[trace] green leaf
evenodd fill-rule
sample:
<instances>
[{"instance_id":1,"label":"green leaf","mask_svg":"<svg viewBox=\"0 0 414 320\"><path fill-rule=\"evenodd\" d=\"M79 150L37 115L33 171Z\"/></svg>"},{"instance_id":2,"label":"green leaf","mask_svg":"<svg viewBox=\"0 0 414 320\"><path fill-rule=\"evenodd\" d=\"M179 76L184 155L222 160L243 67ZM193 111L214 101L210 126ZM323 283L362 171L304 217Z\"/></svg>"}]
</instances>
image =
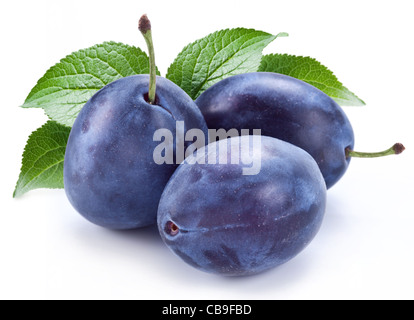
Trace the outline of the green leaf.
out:
<instances>
[{"instance_id":1,"label":"green leaf","mask_svg":"<svg viewBox=\"0 0 414 320\"><path fill-rule=\"evenodd\" d=\"M70 131L70 128L64 126L52 121L48 121L45 125L32 133L29 138L24 151L23 156L21 171L13 196L17 197L31 190L39 188L63 188L63 165L66 146Z\"/></svg>"},{"instance_id":2,"label":"green leaf","mask_svg":"<svg viewBox=\"0 0 414 320\"><path fill-rule=\"evenodd\" d=\"M345 87L329 69L313 58L283 54L270 54L263 57L259 70L263 72L273 72L288 75L306 82L314 86L324 92L335 100L339 105L358 106L366 105L365 103L353 93Z\"/></svg>"},{"instance_id":3,"label":"green leaf","mask_svg":"<svg viewBox=\"0 0 414 320\"><path fill-rule=\"evenodd\" d=\"M211 86L224 78L238 74L257 71L262 57L262 50L271 42L279 36L288 36L284 33L275 36L264 32L251 29L238 28L218 31L209 35L186 46L169 68L166 77L178 85L194 99Z\"/></svg>"},{"instance_id":4,"label":"green leaf","mask_svg":"<svg viewBox=\"0 0 414 320\"><path fill-rule=\"evenodd\" d=\"M48 70L32 90L26 100L22 107L29 108L43 108L50 119L64 125L71 127L79 112L86 102L99 90L106 85L118 79L137 74L149 73L149 64L147 55L138 48L119 43L111 42L106 42L95 46L72 53Z\"/></svg>"}]
</instances>

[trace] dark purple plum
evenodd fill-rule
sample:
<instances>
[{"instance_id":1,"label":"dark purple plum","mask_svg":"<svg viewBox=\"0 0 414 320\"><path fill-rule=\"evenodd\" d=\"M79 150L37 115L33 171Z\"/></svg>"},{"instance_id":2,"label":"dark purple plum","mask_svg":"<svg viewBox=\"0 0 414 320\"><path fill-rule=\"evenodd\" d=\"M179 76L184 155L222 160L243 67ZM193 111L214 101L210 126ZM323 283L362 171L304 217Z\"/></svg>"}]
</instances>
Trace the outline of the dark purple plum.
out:
<instances>
[{"instance_id":1,"label":"dark purple plum","mask_svg":"<svg viewBox=\"0 0 414 320\"><path fill-rule=\"evenodd\" d=\"M98 225L113 229L132 229L156 223L157 208L163 189L178 165L159 165L154 162L153 156L154 148L161 143L152 140L156 129L168 129L176 135L176 121L184 121L185 129L200 129L207 135L207 128L201 113L193 101L183 90L165 78L157 77L156 104L149 104L146 99L148 91L149 75L138 75L121 79L111 83L98 92L89 100L81 111L72 128L67 146L64 164L64 184L67 196L76 210L88 220Z\"/></svg>"},{"instance_id":2,"label":"dark purple plum","mask_svg":"<svg viewBox=\"0 0 414 320\"><path fill-rule=\"evenodd\" d=\"M323 220L326 201L326 187L320 171L314 159L305 151L291 144L274 138L255 136L260 142L255 141L253 136L243 136L215 142L196 152L195 159L199 162L185 160L174 174L163 192L158 211L158 226L162 239L172 251L190 265L203 271L228 276L242 276L256 274L282 264L293 258L305 248L317 234ZM256 175L243 175L243 170L249 167L249 161L242 161L241 156L249 153L253 163L260 161L260 169ZM208 161L204 164L200 163L210 155L218 164ZM231 154L238 150L238 156L231 161Z\"/></svg>"},{"instance_id":3,"label":"dark purple plum","mask_svg":"<svg viewBox=\"0 0 414 320\"><path fill-rule=\"evenodd\" d=\"M203 114L210 129L261 129L263 135L274 137L291 143L307 151L316 161L323 175L328 189L332 187L343 175L347 169L351 158L346 155L346 148L353 150L354 142L353 130L347 117L339 105L330 97L318 89L300 80L280 74L263 72L261 73L248 73L227 78L212 86L199 96L196 102Z\"/></svg>"}]
</instances>

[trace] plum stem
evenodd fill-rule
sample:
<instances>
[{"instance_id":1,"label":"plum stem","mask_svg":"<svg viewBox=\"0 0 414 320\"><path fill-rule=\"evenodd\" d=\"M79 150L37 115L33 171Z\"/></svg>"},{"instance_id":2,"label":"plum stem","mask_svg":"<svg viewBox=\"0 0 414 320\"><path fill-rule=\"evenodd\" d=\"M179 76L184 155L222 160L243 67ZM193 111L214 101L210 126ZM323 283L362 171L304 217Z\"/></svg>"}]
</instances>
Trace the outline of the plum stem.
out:
<instances>
[{"instance_id":1,"label":"plum stem","mask_svg":"<svg viewBox=\"0 0 414 320\"><path fill-rule=\"evenodd\" d=\"M149 59L150 77L149 86L148 99L150 104L155 104L156 80L156 73L155 56L153 42L152 37L151 24L146 14L144 14L140 19L138 28L142 34L146 42L148 49Z\"/></svg>"},{"instance_id":2,"label":"plum stem","mask_svg":"<svg viewBox=\"0 0 414 320\"><path fill-rule=\"evenodd\" d=\"M349 148L345 148L345 153L347 158L352 157L366 158L370 158L381 157L391 155L397 155L402 153L405 149L405 147L400 143L396 143L390 148L381 152L370 153L353 151Z\"/></svg>"}]
</instances>

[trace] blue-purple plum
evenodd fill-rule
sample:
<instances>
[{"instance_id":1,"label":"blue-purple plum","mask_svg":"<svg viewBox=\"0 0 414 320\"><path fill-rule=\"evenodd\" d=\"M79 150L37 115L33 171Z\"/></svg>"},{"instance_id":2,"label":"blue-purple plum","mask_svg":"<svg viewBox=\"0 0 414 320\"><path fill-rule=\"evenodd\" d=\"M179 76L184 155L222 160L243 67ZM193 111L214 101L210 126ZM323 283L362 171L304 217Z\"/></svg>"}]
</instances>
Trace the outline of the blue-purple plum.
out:
<instances>
[{"instance_id":1,"label":"blue-purple plum","mask_svg":"<svg viewBox=\"0 0 414 320\"><path fill-rule=\"evenodd\" d=\"M152 105L147 102L149 75L138 75L121 79L111 83L98 92L87 102L74 123L67 145L64 166L64 185L68 199L75 209L88 220L100 226L112 229L132 229L155 224L159 200L166 184L178 165L172 164L157 165L153 158L154 151L159 142L153 141L154 132L158 129L169 129L175 136L176 130L176 121L184 121L185 130L199 129L207 134L207 128L201 113L193 101L183 90L165 78L157 77L156 103Z\"/></svg>"},{"instance_id":2,"label":"blue-purple plum","mask_svg":"<svg viewBox=\"0 0 414 320\"><path fill-rule=\"evenodd\" d=\"M187 158L176 171L167 185L162 195L158 211L158 226L162 239L173 252L188 264L203 271L228 276L241 276L257 274L287 262L303 250L312 240L320 228L324 216L326 201L326 187L321 173L314 159L305 151L289 143L270 137L259 137L261 143L255 143L253 136L243 136L215 142L197 151L194 161L190 162ZM248 153L253 163L260 160L260 169L256 175L244 175L244 170L251 165L242 158ZM209 161L201 162L210 156L216 163ZM235 156L231 154L239 149Z\"/></svg>"},{"instance_id":3,"label":"blue-purple plum","mask_svg":"<svg viewBox=\"0 0 414 320\"><path fill-rule=\"evenodd\" d=\"M261 129L263 135L274 137L291 143L305 150L314 157L324 177L328 189L332 187L343 175L347 169L350 161L345 152L348 147L353 151L354 141L354 134L350 122L341 108L332 98L313 86L297 79L280 74L261 72L257 73L248 73L227 78L212 86L199 96L196 102L204 116L209 129Z\"/></svg>"}]
</instances>

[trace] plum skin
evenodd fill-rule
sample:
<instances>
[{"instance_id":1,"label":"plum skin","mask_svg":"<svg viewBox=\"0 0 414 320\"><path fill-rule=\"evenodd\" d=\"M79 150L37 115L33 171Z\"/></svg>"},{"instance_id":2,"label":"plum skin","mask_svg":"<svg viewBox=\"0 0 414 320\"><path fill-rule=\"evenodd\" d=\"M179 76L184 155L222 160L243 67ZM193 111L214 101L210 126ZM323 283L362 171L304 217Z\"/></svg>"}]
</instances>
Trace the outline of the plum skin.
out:
<instances>
[{"instance_id":1,"label":"plum skin","mask_svg":"<svg viewBox=\"0 0 414 320\"><path fill-rule=\"evenodd\" d=\"M148 92L149 75L136 75L112 82L96 93L85 105L76 119L71 131L66 150L64 165L64 186L69 201L80 214L90 221L100 226L112 229L132 229L155 224L158 205L163 189L178 165L157 165L153 158L154 149L160 142L153 141L154 132L158 129L165 128L175 134L176 121L184 121L185 130L196 128L207 132L207 127L199 109L188 95L180 88L165 78L157 77L156 104L150 105L145 98Z\"/></svg>"},{"instance_id":2,"label":"plum skin","mask_svg":"<svg viewBox=\"0 0 414 320\"><path fill-rule=\"evenodd\" d=\"M256 175L242 175L243 164L189 164L185 161L178 168L167 185L162 195L158 211L158 227L162 238L169 248L187 263L202 271L228 276L243 276L256 274L285 263L294 257L306 247L316 235L322 223L326 204L326 187L321 173L314 159L307 153L301 149L281 140L263 136L259 147L250 145L250 152L256 155L261 152L262 162L261 171ZM197 158L202 157L208 152L208 148L228 144L237 137L213 143L197 152ZM251 136L240 137L242 144L249 143Z\"/></svg>"},{"instance_id":3,"label":"plum skin","mask_svg":"<svg viewBox=\"0 0 414 320\"><path fill-rule=\"evenodd\" d=\"M224 79L212 86L200 95L196 101L210 129L261 129L263 135L277 138L293 144L303 149L313 156L322 171L328 189L332 187L344 174L348 167L350 160L345 153L346 148L354 149L354 135L352 127L347 117L339 105L330 97L318 89L300 80L284 75L265 72L257 72L238 75Z\"/></svg>"}]
</instances>

